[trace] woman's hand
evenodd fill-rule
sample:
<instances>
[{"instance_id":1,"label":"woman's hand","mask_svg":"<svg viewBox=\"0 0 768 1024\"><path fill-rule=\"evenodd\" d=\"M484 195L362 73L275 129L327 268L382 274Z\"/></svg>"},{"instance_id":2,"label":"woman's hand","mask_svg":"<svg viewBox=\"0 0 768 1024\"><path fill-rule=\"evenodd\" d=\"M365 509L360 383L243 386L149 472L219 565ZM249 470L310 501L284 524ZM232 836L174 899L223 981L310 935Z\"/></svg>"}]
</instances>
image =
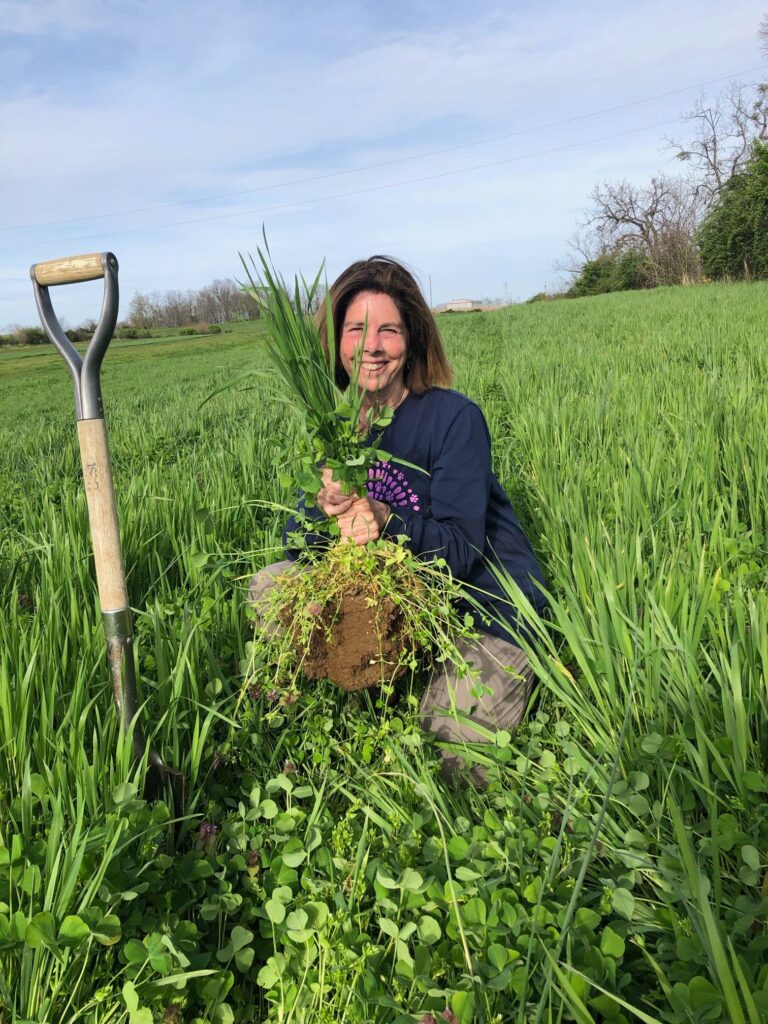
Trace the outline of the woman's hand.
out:
<instances>
[{"instance_id":1,"label":"woman's hand","mask_svg":"<svg viewBox=\"0 0 768 1024\"><path fill-rule=\"evenodd\" d=\"M349 495L344 494L341 483L333 480L333 473L331 469L323 466L322 471L323 486L317 495L316 502L327 517L339 516L348 511L359 498L357 494L353 493Z\"/></svg>"},{"instance_id":2,"label":"woman's hand","mask_svg":"<svg viewBox=\"0 0 768 1024\"><path fill-rule=\"evenodd\" d=\"M343 540L350 541L360 545L379 539L390 513L389 505L366 497L360 498L355 496L355 500L347 511L338 516L338 523Z\"/></svg>"}]
</instances>

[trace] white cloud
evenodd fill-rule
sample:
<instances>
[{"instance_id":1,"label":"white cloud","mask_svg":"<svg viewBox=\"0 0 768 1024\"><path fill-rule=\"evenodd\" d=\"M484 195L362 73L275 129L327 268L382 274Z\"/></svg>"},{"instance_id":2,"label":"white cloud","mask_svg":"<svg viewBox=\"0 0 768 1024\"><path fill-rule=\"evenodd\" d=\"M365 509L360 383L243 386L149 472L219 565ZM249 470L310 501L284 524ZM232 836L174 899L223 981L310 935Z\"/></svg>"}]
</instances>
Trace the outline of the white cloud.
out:
<instances>
[{"instance_id":1,"label":"white cloud","mask_svg":"<svg viewBox=\"0 0 768 1024\"><path fill-rule=\"evenodd\" d=\"M33 5L5 0L3 29L30 51L37 69L0 106L4 146L0 179L0 322L32 318L31 299L17 293L29 262L79 248L112 247L122 260L125 290L196 286L237 271L236 251L258 239L262 219L289 264L310 270L325 254L336 268L367 251L386 249L427 266L450 255L456 280L497 275L498 248L507 243L511 257L503 278L517 278L522 291L546 274L573 229L574 215L596 180L608 177L642 178L664 162L657 148L662 128L526 160L408 185L394 183L607 136L675 116L691 104L693 92L481 146L331 179L220 200L97 220L12 231L7 226L85 217L233 192L395 159L566 119L757 65L758 14L747 0L670 4L652 0L622 7L602 1L585 8L551 1L534 9L435 5L422 27L380 27L375 9L349 3L321 11L307 5L289 12L234 0L167 4L59 0ZM61 39L69 62L64 77L47 77L44 69L60 58ZM236 217L197 224L155 227L235 212ZM120 61L95 59L121 38ZM550 251L532 256L530 238L543 238ZM357 196L342 194L388 184L394 187Z\"/></svg>"}]
</instances>

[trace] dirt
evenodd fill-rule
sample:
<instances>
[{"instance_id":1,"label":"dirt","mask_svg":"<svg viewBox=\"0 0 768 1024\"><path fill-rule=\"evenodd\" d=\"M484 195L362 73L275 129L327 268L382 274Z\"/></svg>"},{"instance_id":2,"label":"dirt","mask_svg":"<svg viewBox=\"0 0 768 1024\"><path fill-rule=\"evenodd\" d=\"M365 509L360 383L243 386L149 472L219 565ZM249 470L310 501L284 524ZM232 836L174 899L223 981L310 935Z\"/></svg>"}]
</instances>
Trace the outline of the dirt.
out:
<instances>
[{"instance_id":1,"label":"dirt","mask_svg":"<svg viewBox=\"0 0 768 1024\"><path fill-rule=\"evenodd\" d=\"M398 663L403 652L411 647L407 627L401 609L388 597L379 598L372 602L370 592L360 588L351 588L343 592L337 606L323 608L317 616L317 626L313 631L303 668L304 673L311 679L329 679L347 691L355 691L398 678L406 669Z\"/></svg>"}]
</instances>

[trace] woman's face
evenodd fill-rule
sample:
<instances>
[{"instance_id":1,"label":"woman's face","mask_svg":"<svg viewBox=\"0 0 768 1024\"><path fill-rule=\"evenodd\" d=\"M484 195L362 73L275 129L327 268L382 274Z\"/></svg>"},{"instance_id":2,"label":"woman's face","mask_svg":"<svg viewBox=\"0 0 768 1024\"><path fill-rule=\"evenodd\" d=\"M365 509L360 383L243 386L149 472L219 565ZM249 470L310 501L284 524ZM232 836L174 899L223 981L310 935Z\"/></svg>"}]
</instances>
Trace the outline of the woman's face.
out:
<instances>
[{"instance_id":1,"label":"woman's face","mask_svg":"<svg viewBox=\"0 0 768 1024\"><path fill-rule=\"evenodd\" d=\"M407 348L406 331L398 308L391 296L383 293L365 291L359 293L350 301L342 326L340 344L340 360L351 380L355 354L362 344L362 359L357 384L381 404L385 404L402 396Z\"/></svg>"}]
</instances>

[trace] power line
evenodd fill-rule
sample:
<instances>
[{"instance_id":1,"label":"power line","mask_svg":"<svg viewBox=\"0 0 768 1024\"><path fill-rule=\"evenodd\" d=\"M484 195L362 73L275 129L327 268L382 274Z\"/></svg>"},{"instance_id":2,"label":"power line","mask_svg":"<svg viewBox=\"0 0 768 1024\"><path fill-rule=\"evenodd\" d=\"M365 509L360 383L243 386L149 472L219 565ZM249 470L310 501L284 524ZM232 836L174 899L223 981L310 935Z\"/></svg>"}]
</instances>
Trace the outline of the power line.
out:
<instances>
[{"instance_id":1,"label":"power line","mask_svg":"<svg viewBox=\"0 0 768 1024\"><path fill-rule=\"evenodd\" d=\"M289 202L256 209L248 209L186 220L125 229L86 236L75 236L43 242L24 242L0 246L0 250L12 249L32 246L58 245L63 242L83 241L101 238L112 238L123 235L159 230L272 212L372 193L411 184L421 183L523 161L600 143L677 123L682 117L678 117L664 121L596 138L536 152L428 175L336 194Z\"/></svg>"},{"instance_id":2,"label":"power line","mask_svg":"<svg viewBox=\"0 0 768 1024\"><path fill-rule=\"evenodd\" d=\"M693 84L621 104L496 136L393 159L342 170L265 185L203 197L74 218L0 227L0 230L25 230L49 226L57 226L149 212L200 203L217 201L267 191L316 182L396 165L506 140L535 132L568 125L605 114L616 112L735 78L740 75L745 75L764 70L764 66L751 69Z\"/></svg>"}]
</instances>

